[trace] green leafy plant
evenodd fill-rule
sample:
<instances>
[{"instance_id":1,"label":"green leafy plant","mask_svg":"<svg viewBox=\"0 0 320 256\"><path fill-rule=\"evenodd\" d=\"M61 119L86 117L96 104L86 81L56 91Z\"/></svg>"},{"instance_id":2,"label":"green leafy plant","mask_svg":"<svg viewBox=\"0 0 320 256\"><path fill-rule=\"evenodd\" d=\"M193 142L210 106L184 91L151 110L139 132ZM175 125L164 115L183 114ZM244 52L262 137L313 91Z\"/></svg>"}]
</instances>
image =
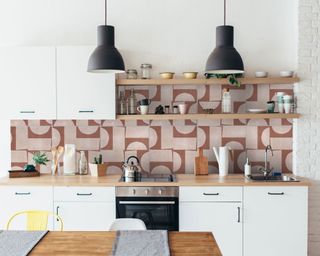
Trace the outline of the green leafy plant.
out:
<instances>
[{"instance_id":1,"label":"green leafy plant","mask_svg":"<svg viewBox=\"0 0 320 256\"><path fill-rule=\"evenodd\" d=\"M227 78L230 85L234 85L234 86L239 88L241 85L240 80L239 82L238 78L242 78L243 76L243 74L205 74L206 78Z\"/></svg>"},{"instance_id":2,"label":"green leafy plant","mask_svg":"<svg viewBox=\"0 0 320 256\"><path fill-rule=\"evenodd\" d=\"M100 155L98 157L94 157L94 164L102 164L102 154L98 154Z\"/></svg>"},{"instance_id":3,"label":"green leafy plant","mask_svg":"<svg viewBox=\"0 0 320 256\"><path fill-rule=\"evenodd\" d=\"M46 163L50 161L47 157L48 156L44 153L39 152L35 152L33 155L32 160L33 158L33 160L36 165L46 165Z\"/></svg>"}]
</instances>

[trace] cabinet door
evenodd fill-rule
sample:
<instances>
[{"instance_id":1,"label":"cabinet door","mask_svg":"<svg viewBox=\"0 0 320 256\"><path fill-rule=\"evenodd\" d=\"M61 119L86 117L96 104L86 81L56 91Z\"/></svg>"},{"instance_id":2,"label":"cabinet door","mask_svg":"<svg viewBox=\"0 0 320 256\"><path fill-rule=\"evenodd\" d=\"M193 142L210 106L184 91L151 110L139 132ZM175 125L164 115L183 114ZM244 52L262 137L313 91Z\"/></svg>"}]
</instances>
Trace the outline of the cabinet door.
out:
<instances>
[{"instance_id":1,"label":"cabinet door","mask_svg":"<svg viewBox=\"0 0 320 256\"><path fill-rule=\"evenodd\" d=\"M0 67L1 73L0 78L0 82L2 89L0 96L1 105L0 112L1 119L56 119L56 94L55 47L10 47L10 48L0 48Z\"/></svg>"},{"instance_id":2,"label":"cabinet door","mask_svg":"<svg viewBox=\"0 0 320 256\"><path fill-rule=\"evenodd\" d=\"M296 256L300 256L307 255L307 187L246 187L244 190L244 255L249 256L281 256L285 255Z\"/></svg>"},{"instance_id":3,"label":"cabinet door","mask_svg":"<svg viewBox=\"0 0 320 256\"><path fill-rule=\"evenodd\" d=\"M44 210L52 212L53 210L53 191L52 187L40 187L18 186L4 186L0 188L0 230L6 228L7 222L11 216L19 211L30 210ZM10 228L10 229L21 230L26 230L26 220L25 216L19 216L14 219ZM49 230L53 230L53 221L51 217L49 219L48 226Z\"/></svg>"},{"instance_id":4,"label":"cabinet door","mask_svg":"<svg viewBox=\"0 0 320 256\"><path fill-rule=\"evenodd\" d=\"M242 220L241 211L242 205L241 203L205 202L180 202L180 220L179 218L180 231L211 231L213 234L221 251L224 256L237 256L242 255Z\"/></svg>"},{"instance_id":5,"label":"cabinet door","mask_svg":"<svg viewBox=\"0 0 320 256\"><path fill-rule=\"evenodd\" d=\"M115 74L107 74L87 73L87 67L89 58L94 49L94 46L66 46L66 47L57 47L57 95L58 119L115 119Z\"/></svg>"},{"instance_id":6,"label":"cabinet door","mask_svg":"<svg viewBox=\"0 0 320 256\"><path fill-rule=\"evenodd\" d=\"M54 207L57 214L62 218L64 226L64 231L105 231L109 230L111 224L115 218L115 202L55 202ZM55 230L59 230L60 224L56 219L55 222Z\"/></svg>"}]
</instances>

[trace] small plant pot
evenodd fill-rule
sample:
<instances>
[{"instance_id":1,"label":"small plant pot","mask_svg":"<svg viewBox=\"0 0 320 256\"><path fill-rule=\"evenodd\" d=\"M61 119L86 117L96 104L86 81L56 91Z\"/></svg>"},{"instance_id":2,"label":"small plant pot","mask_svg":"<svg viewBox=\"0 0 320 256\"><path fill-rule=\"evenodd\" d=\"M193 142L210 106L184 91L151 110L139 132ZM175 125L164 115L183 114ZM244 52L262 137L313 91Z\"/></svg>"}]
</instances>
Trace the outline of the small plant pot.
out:
<instances>
[{"instance_id":1,"label":"small plant pot","mask_svg":"<svg viewBox=\"0 0 320 256\"><path fill-rule=\"evenodd\" d=\"M107 164L105 163L101 164L97 164L89 163L89 167L91 175L91 176L98 177L106 176Z\"/></svg>"}]
</instances>

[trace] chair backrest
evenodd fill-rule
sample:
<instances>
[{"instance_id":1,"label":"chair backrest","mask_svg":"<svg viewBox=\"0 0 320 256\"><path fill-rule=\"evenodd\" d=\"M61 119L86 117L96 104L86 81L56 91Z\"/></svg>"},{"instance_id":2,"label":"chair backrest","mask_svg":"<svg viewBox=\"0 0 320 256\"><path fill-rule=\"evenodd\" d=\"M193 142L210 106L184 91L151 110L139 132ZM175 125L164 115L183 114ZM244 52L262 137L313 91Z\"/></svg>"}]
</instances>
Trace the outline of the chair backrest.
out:
<instances>
[{"instance_id":1,"label":"chair backrest","mask_svg":"<svg viewBox=\"0 0 320 256\"><path fill-rule=\"evenodd\" d=\"M110 231L125 230L147 230L145 223L142 220L133 218L120 218L115 220L114 220L110 227Z\"/></svg>"},{"instance_id":2,"label":"chair backrest","mask_svg":"<svg viewBox=\"0 0 320 256\"><path fill-rule=\"evenodd\" d=\"M26 226L26 230L31 231L47 230L48 222L48 218L51 214L52 215L60 222L60 231L64 230L63 229L63 223L62 219L58 215L48 211L36 210L29 210L25 211L21 211L16 213L12 216L10 218L8 222L7 223L7 230L9 230L11 222L12 222L14 218L20 215L26 215L27 221Z\"/></svg>"}]
</instances>

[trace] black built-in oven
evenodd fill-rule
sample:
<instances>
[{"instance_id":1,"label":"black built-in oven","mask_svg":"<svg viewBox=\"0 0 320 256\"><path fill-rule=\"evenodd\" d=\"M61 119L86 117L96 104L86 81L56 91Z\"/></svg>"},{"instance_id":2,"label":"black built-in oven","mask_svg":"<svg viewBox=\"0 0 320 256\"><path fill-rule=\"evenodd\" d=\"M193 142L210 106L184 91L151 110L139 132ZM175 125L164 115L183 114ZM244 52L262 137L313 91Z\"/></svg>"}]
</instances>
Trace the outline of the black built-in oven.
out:
<instances>
[{"instance_id":1,"label":"black built-in oven","mask_svg":"<svg viewBox=\"0 0 320 256\"><path fill-rule=\"evenodd\" d=\"M179 199L178 197L179 191L178 187L116 187L116 218L137 218L143 220L148 230L149 229L154 230L160 230L179 231Z\"/></svg>"}]
</instances>

